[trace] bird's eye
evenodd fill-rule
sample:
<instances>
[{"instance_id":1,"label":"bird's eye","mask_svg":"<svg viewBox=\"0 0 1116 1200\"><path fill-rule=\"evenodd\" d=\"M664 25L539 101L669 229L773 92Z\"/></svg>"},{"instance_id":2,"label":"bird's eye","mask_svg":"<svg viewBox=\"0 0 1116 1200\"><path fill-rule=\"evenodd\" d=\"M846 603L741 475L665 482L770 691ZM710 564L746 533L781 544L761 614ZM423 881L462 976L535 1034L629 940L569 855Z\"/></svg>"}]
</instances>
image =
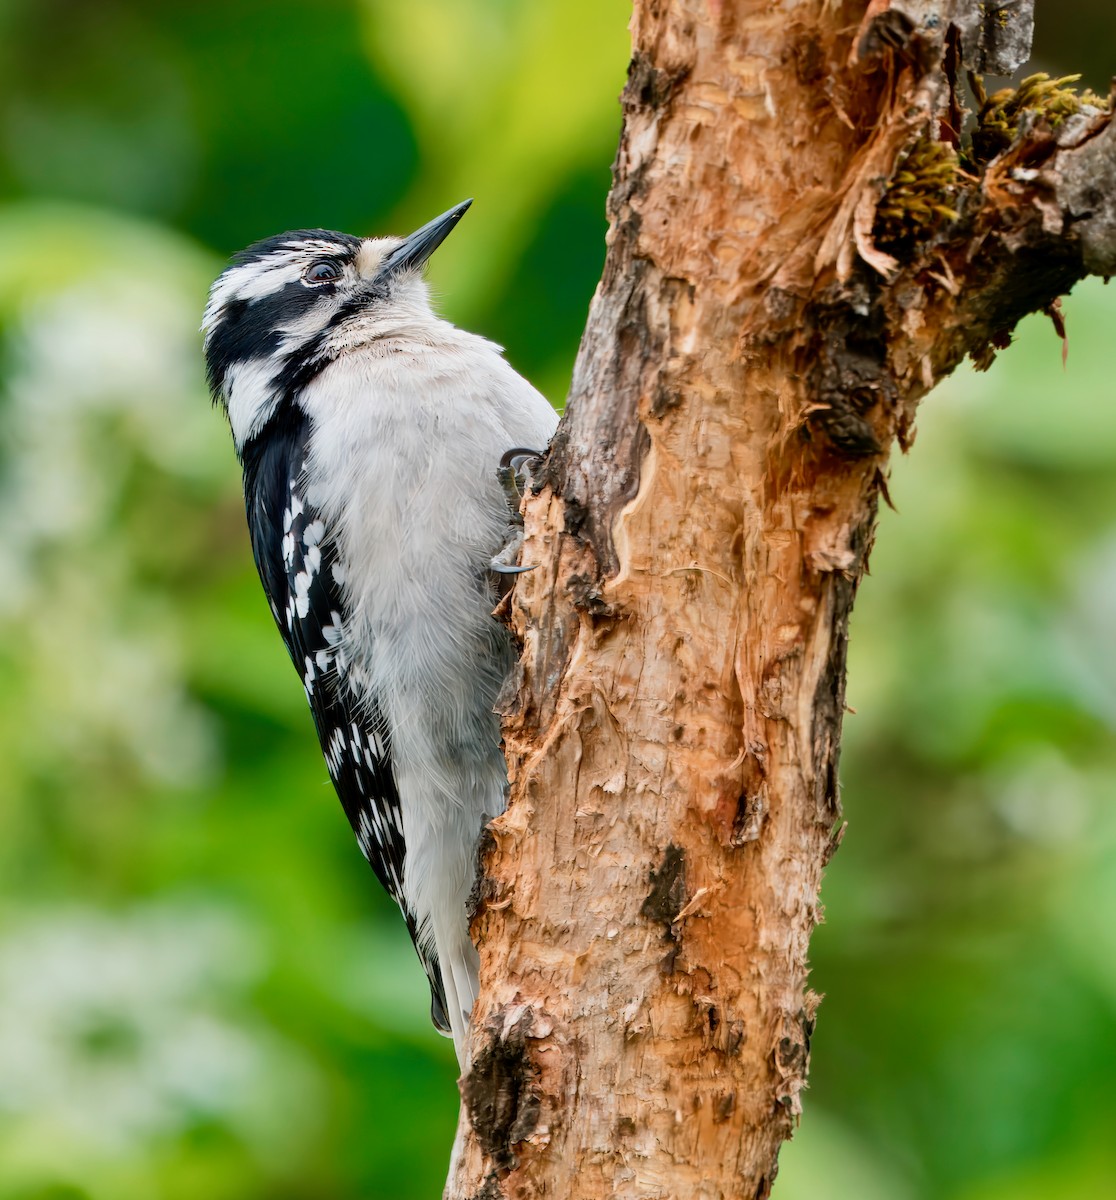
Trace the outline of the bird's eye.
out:
<instances>
[{"instance_id":1,"label":"bird's eye","mask_svg":"<svg viewBox=\"0 0 1116 1200\"><path fill-rule=\"evenodd\" d=\"M303 274L303 280L308 284L322 284L335 282L342 277L342 269L337 263L331 260L319 260L312 263Z\"/></svg>"}]
</instances>

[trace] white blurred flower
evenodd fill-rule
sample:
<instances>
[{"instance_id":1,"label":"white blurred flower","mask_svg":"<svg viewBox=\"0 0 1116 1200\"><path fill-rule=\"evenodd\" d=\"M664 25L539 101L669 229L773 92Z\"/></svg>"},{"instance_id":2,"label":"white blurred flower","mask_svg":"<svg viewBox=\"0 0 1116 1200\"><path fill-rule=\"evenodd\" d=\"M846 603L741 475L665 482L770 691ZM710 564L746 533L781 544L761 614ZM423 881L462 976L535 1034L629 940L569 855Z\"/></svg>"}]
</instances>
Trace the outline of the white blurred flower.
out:
<instances>
[{"instance_id":1,"label":"white blurred flower","mask_svg":"<svg viewBox=\"0 0 1116 1200\"><path fill-rule=\"evenodd\" d=\"M111 279L97 277L43 299L25 309L10 336L12 365L6 384L5 452L10 456L10 475L0 524L8 551L31 552L41 540L86 534L112 518L111 507L125 481L121 470L130 455L141 454L175 476L210 476L224 460L224 433L205 401L200 368L200 340L197 334L199 297L140 275ZM98 454L97 426L109 417L124 422L113 429L116 443L108 460Z\"/></svg>"},{"instance_id":2,"label":"white blurred flower","mask_svg":"<svg viewBox=\"0 0 1116 1200\"><path fill-rule=\"evenodd\" d=\"M1054 747L1044 743L1036 743L1019 749L1006 760L988 771L983 782L995 810L1006 825L1015 835L1043 846L1076 843L1086 831L1092 812L1085 779Z\"/></svg>"},{"instance_id":3,"label":"white blurred flower","mask_svg":"<svg viewBox=\"0 0 1116 1200\"><path fill-rule=\"evenodd\" d=\"M291 1048L271 1034L237 1019L236 1010L263 967L256 938L226 912L197 905L163 903L112 916L83 910L38 916L9 928L0 941L0 1112L9 1126L14 1120L49 1125L64 1140L120 1152L139 1142L178 1132L200 1118L223 1120L248 1137L270 1140L275 1119L272 1098L277 1080L297 1081L298 1090L314 1090L315 1080Z\"/></svg>"},{"instance_id":4,"label":"white blurred flower","mask_svg":"<svg viewBox=\"0 0 1116 1200\"><path fill-rule=\"evenodd\" d=\"M126 532L128 489L142 463L188 486L203 482L215 494L222 480L236 485L221 424L206 401L197 328L200 296L172 272L165 280L139 263L133 271L97 273L62 291L49 293L24 306L9 335L6 356L11 363L4 386L5 419L0 434L0 544L4 549L4 584L0 591L0 627L6 642L19 649L27 674L28 745L52 745L72 762L85 747L124 752L148 778L187 787L210 778L218 755L209 715L185 693L176 607L142 584ZM184 533L170 527L165 534L172 548Z\"/></svg>"}]
</instances>

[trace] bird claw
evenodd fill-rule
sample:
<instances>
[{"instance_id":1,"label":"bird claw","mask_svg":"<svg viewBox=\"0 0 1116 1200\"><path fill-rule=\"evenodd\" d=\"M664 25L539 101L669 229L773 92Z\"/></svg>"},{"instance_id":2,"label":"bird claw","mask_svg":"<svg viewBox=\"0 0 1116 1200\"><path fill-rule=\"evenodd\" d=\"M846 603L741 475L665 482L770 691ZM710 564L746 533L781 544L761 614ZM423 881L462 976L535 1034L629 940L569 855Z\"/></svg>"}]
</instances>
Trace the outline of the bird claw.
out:
<instances>
[{"instance_id":1,"label":"bird claw","mask_svg":"<svg viewBox=\"0 0 1116 1200\"><path fill-rule=\"evenodd\" d=\"M497 477L504 491L510 512L512 525L522 526L520 507L529 479L529 465L541 459L543 452L517 447L505 452L500 461L497 471Z\"/></svg>"},{"instance_id":2,"label":"bird claw","mask_svg":"<svg viewBox=\"0 0 1116 1200\"><path fill-rule=\"evenodd\" d=\"M517 561L524 539L522 524L518 526L509 526L507 539L501 549L490 561L490 569L497 574L507 576L514 576L534 568L530 566L517 565Z\"/></svg>"},{"instance_id":3,"label":"bird claw","mask_svg":"<svg viewBox=\"0 0 1116 1200\"><path fill-rule=\"evenodd\" d=\"M506 542L497 555L492 558L489 565L492 572L500 576L514 577L534 569L534 565L517 565L517 559L523 543L523 520L520 508L529 477L529 465L541 459L542 452L519 447L508 450L502 457L497 470L497 477L504 492L508 504L509 522ZM510 578L505 587L510 590L511 582Z\"/></svg>"},{"instance_id":4,"label":"bird claw","mask_svg":"<svg viewBox=\"0 0 1116 1200\"><path fill-rule=\"evenodd\" d=\"M544 452L528 448L516 447L506 451L501 458L499 466L503 468L509 468L519 475L523 474L524 468L530 461L543 458Z\"/></svg>"}]
</instances>

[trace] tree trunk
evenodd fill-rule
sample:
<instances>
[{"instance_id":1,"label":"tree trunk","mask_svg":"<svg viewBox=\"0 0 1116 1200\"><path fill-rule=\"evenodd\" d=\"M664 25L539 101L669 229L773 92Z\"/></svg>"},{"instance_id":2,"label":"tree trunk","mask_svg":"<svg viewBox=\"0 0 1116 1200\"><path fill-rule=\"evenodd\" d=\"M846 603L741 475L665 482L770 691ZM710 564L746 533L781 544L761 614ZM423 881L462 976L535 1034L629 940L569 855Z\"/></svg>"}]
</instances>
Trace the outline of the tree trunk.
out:
<instances>
[{"instance_id":1,"label":"tree trunk","mask_svg":"<svg viewBox=\"0 0 1116 1200\"><path fill-rule=\"evenodd\" d=\"M988 103L958 159L964 71L1008 73L1026 58L1031 29L1027 0L998 8L972 0L637 0L605 272L588 320L565 421L525 506L527 541L509 615L524 651L505 714L512 803L487 837L473 923L483 966L450 1198L510 1197L757 1198L770 1194L779 1148L798 1118L818 1000L806 985L822 870L842 835L837 780L848 615L868 556L891 443L910 445L916 401L969 352L985 364L1024 313L1049 306L1086 271L1116 272L1116 137L1106 109L1039 82Z\"/></svg>"}]
</instances>

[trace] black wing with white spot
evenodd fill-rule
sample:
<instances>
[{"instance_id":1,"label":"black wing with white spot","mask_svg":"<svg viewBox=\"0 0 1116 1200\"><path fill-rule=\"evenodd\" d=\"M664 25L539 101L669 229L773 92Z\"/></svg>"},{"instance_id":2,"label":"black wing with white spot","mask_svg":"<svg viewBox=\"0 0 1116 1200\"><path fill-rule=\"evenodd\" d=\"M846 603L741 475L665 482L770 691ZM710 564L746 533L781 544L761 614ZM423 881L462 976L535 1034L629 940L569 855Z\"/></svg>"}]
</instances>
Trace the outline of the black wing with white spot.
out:
<instances>
[{"instance_id":1,"label":"black wing with white spot","mask_svg":"<svg viewBox=\"0 0 1116 1200\"><path fill-rule=\"evenodd\" d=\"M383 886L401 908L431 984L433 1021L442 1031L450 1030L438 961L419 944L416 925L402 894L405 854L400 803L392 773L388 729L373 696L355 696L348 683L340 636L344 619L342 568L323 520L307 503L303 480L309 426L307 418L293 415L273 421L263 437L250 442L243 454L247 516L254 557L274 617L304 685L330 776L362 851Z\"/></svg>"}]
</instances>

